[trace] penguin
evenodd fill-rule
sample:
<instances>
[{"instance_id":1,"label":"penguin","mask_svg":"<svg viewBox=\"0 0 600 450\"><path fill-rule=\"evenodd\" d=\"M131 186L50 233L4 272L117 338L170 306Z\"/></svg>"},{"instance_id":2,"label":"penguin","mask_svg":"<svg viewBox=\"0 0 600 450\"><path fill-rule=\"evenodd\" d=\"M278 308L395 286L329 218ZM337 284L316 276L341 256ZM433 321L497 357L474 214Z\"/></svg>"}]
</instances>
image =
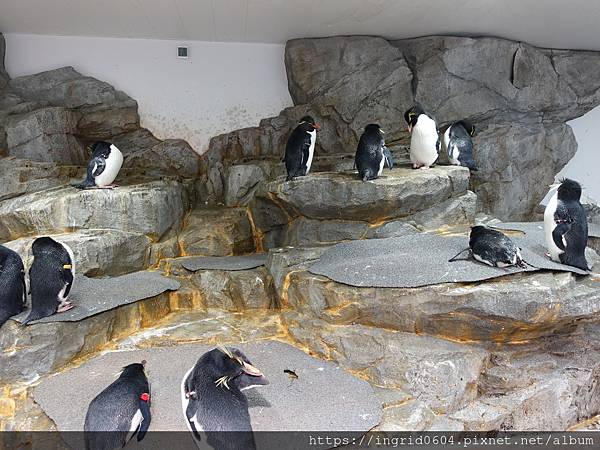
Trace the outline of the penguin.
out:
<instances>
[{"instance_id":1,"label":"penguin","mask_svg":"<svg viewBox=\"0 0 600 450\"><path fill-rule=\"evenodd\" d=\"M451 164L466 167L473 171L477 171L476 163L473 158L473 143L471 139L475 132L474 126L469 122L465 120L461 120L453 123L446 129L443 135L444 145L448 154L448 158Z\"/></svg>"},{"instance_id":2,"label":"penguin","mask_svg":"<svg viewBox=\"0 0 600 450\"><path fill-rule=\"evenodd\" d=\"M11 317L21 313L25 307L27 292L26 286L24 265L20 256L15 252L0 244L0 327Z\"/></svg>"},{"instance_id":3,"label":"penguin","mask_svg":"<svg viewBox=\"0 0 600 450\"><path fill-rule=\"evenodd\" d=\"M299 176L304 176L309 173L312 163L316 141L316 134L321 128L311 116L304 116L290 135L286 145L284 159L288 176L286 181L290 181Z\"/></svg>"},{"instance_id":4,"label":"penguin","mask_svg":"<svg viewBox=\"0 0 600 450\"><path fill-rule=\"evenodd\" d=\"M146 361L125 366L117 379L96 396L91 402L86 413L84 429L85 450L111 450L124 447L137 433L137 441L141 441L145 436L151 422L150 386L144 369Z\"/></svg>"},{"instance_id":5,"label":"penguin","mask_svg":"<svg viewBox=\"0 0 600 450\"><path fill-rule=\"evenodd\" d=\"M390 151L385 145L383 136L383 132L378 124L368 124L365 128L363 133L360 138L355 156L355 164L362 182L378 178L381 174L386 163L391 170L393 167L393 158Z\"/></svg>"},{"instance_id":6,"label":"penguin","mask_svg":"<svg viewBox=\"0 0 600 450\"><path fill-rule=\"evenodd\" d=\"M521 255L520 248L507 236L500 231L483 226L478 225L471 228L469 244L469 248L462 251L448 261L452 262L456 260L459 255L469 250L474 259L490 266L504 268L504 267L515 266L523 268L527 267Z\"/></svg>"},{"instance_id":7,"label":"penguin","mask_svg":"<svg viewBox=\"0 0 600 450\"><path fill-rule=\"evenodd\" d=\"M585 252L588 236L588 228L586 212L580 202L582 191L581 185L576 181L566 178L561 180L559 185L550 191L555 190L545 209L544 216L544 230L549 256L553 261L579 268L583 270L590 270L585 257Z\"/></svg>"},{"instance_id":8,"label":"penguin","mask_svg":"<svg viewBox=\"0 0 600 450\"><path fill-rule=\"evenodd\" d=\"M80 183L71 186L81 189L99 188L104 189L111 189L116 186L112 184L116 178L123 164L123 156L120 150L113 144L103 141L97 141L91 146L92 154L90 161L88 162L86 179Z\"/></svg>"},{"instance_id":9,"label":"penguin","mask_svg":"<svg viewBox=\"0 0 600 450\"><path fill-rule=\"evenodd\" d=\"M248 403L244 391L250 388L268 384L268 382L260 370L256 368L242 352L234 348L219 347L204 354L191 369L186 372L181 383L181 399L184 418L197 446L200 448L202 437L200 433L206 433L206 442L215 450L256 449L248 409ZM243 433L221 433L225 431L234 431Z\"/></svg>"},{"instance_id":10,"label":"penguin","mask_svg":"<svg viewBox=\"0 0 600 450\"><path fill-rule=\"evenodd\" d=\"M23 324L24 325L34 320L70 310L73 306L68 299L73 285L75 273L75 260L73 252L68 245L56 241L49 237L36 238L32 245L33 261L29 273L32 310Z\"/></svg>"},{"instance_id":11,"label":"penguin","mask_svg":"<svg viewBox=\"0 0 600 450\"><path fill-rule=\"evenodd\" d=\"M437 161L439 156L440 142L436 121L433 116L426 112L420 104L416 103L415 105L405 112L404 117L408 126L408 130L411 134L410 153L410 157L414 169L420 168L427 169L434 165Z\"/></svg>"}]
</instances>

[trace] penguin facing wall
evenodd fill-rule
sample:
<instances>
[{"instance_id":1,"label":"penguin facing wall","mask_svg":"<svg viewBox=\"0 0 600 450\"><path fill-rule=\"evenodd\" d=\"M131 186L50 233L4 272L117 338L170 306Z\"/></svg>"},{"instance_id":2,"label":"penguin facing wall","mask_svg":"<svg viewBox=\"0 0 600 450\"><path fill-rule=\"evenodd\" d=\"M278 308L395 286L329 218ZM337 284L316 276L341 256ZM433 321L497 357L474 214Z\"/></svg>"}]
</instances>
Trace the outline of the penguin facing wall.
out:
<instances>
[{"instance_id":1,"label":"penguin facing wall","mask_svg":"<svg viewBox=\"0 0 600 450\"><path fill-rule=\"evenodd\" d=\"M420 168L427 169L434 165L437 161L439 156L440 142L436 121L431 114L427 113L419 103L418 103L405 112L404 117L408 127L408 131L411 133L410 152L410 158L414 169Z\"/></svg>"},{"instance_id":2,"label":"penguin facing wall","mask_svg":"<svg viewBox=\"0 0 600 450\"><path fill-rule=\"evenodd\" d=\"M583 270L589 270L585 255L585 249L587 245L588 233L587 215L580 201L582 190L580 183L570 179L563 179L553 193L545 209L544 216L544 229L549 256L553 261L579 268Z\"/></svg>"},{"instance_id":3,"label":"penguin facing wall","mask_svg":"<svg viewBox=\"0 0 600 450\"><path fill-rule=\"evenodd\" d=\"M316 141L317 130L321 129L320 127L311 116L305 116L300 119L298 124L289 137L286 145L284 159L288 176L287 181L292 181L295 177L304 176L309 173L312 163Z\"/></svg>"},{"instance_id":4,"label":"penguin facing wall","mask_svg":"<svg viewBox=\"0 0 600 450\"><path fill-rule=\"evenodd\" d=\"M363 133L360 138L355 156L355 164L361 180L366 181L378 178L382 173L385 163L390 169L393 168L393 159L391 153L384 144L383 132L378 124L368 124L365 128Z\"/></svg>"},{"instance_id":5,"label":"penguin facing wall","mask_svg":"<svg viewBox=\"0 0 600 450\"><path fill-rule=\"evenodd\" d=\"M84 426L84 437L86 450L111 450L124 447L137 433L137 441L142 441L150 425L151 420L150 403L150 389L148 380L144 370L145 360L140 363L130 364L124 367L118 379L108 386L93 399L88 408Z\"/></svg>"},{"instance_id":6,"label":"penguin facing wall","mask_svg":"<svg viewBox=\"0 0 600 450\"><path fill-rule=\"evenodd\" d=\"M24 325L32 321L71 309L73 305L68 300L74 280L75 272L75 261L73 252L68 245L56 241L49 237L42 237L35 240L32 245L33 262L29 271L30 288L32 309L27 319L23 321Z\"/></svg>"},{"instance_id":7,"label":"penguin facing wall","mask_svg":"<svg viewBox=\"0 0 600 450\"><path fill-rule=\"evenodd\" d=\"M473 146L472 137L475 132L475 127L469 122L465 120L461 120L453 123L446 129L443 135L444 145L448 155L448 159L451 164L467 167L471 170L476 171L477 169L476 164L473 158Z\"/></svg>"},{"instance_id":8,"label":"penguin facing wall","mask_svg":"<svg viewBox=\"0 0 600 450\"><path fill-rule=\"evenodd\" d=\"M102 141L97 141L92 146L92 155L87 167L86 179L82 182L72 186L81 189L88 189L93 188L110 189L115 187L112 183L114 182L123 164L123 156L120 150L114 145L108 142Z\"/></svg>"},{"instance_id":9,"label":"penguin facing wall","mask_svg":"<svg viewBox=\"0 0 600 450\"><path fill-rule=\"evenodd\" d=\"M474 259L487 265L494 267L505 267L516 266L524 268L526 266L521 254L520 248L507 236L498 230L479 225L471 228L469 244L469 248L461 252L448 261L455 261L458 256L468 250Z\"/></svg>"},{"instance_id":10,"label":"penguin facing wall","mask_svg":"<svg viewBox=\"0 0 600 450\"><path fill-rule=\"evenodd\" d=\"M0 244L0 327L11 317L21 313L25 307L27 292L25 278L25 272L23 262L20 256L15 252Z\"/></svg>"},{"instance_id":11,"label":"penguin facing wall","mask_svg":"<svg viewBox=\"0 0 600 450\"><path fill-rule=\"evenodd\" d=\"M181 398L184 417L187 425L198 447L202 445L203 433L209 446L217 450L234 449L255 449L255 444L248 409L248 404L245 394L241 391L269 383L258 368L256 368L242 352L234 348L219 347L204 354L184 376L181 383ZM225 431L234 431L243 433L221 433Z\"/></svg>"}]
</instances>

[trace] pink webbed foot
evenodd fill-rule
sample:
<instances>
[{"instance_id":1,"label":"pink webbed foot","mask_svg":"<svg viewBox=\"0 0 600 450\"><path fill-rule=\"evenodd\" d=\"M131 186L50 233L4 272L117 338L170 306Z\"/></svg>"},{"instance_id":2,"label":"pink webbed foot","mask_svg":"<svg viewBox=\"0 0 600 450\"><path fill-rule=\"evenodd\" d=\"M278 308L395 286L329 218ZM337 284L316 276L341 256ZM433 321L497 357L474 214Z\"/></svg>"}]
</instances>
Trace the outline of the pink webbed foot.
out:
<instances>
[{"instance_id":1,"label":"pink webbed foot","mask_svg":"<svg viewBox=\"0 0 600 450\"><path fill-rule=\"evenodd\" d=\"M57 313L61 313L69 310L73 308L75 306L70 302L65 302L61 304L60 304L57 310Z\"/></svg>"}]
</instances>

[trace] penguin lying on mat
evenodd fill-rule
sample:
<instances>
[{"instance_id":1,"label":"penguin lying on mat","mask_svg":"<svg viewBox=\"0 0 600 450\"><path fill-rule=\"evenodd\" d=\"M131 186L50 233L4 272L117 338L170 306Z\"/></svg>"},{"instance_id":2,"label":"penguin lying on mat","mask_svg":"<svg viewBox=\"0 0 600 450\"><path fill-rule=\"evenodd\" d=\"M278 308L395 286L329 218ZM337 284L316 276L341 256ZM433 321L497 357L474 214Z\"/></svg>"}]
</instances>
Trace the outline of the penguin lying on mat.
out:
<instances>
[{"instance_id":1,"label":"penguin lying on mat","mask_svg":"<svg viewBox=\"0 0 600 450\"><path fill-rule=\"evenodd\" d=\"M71 309L73 305L68 300L74 281L75 271L75 261L73 252L68 245L56 241L49 237L42 237L35 240L32 245L33 261L29 273L32 309L29 315L22 323L24 325L32 321Z\"/></svg>"},{"instance_id":2,"label":"penguin lying on mat","mask_svg":"<svg viewBox=\"0 0 600 450\"><path fill-rule=\"evenodd\" d=\"M206 441L209 446L217 450L234 449L256 449L248 409L248 403L243 391L257 386L269 384L259 369L253 366L247 357L240 350L233 348L219 347L204 354L184 376L181 383L181 398L184 418L199 449L202 437L200 433L206 433ZM241 433L221 433L227 431L243 432Z\"/></svg>"},{"instance_id":3,"label":"penguin lying on mat","mask_svg":"<svg viewBox=\"0 0 600 450\"><path fill-rule=\"evenodd\" d=\"M27 293L24 266L21 257L15 252L0 244L0 327L11 317L21 313L25 307Z\"/></svg>"},{"instance_id":4,"label":"penguin lying on mat","mask_svg":"<svg viewBox=\"0 0 600 450\"><path fill-rule=\"evenodd\" d=\"M517 266L523 268L527 267L521 255L520 248L514 244L512 240L501 232L484 226L475 226L471 228L469 244L469 248L462 251L449 260L451 262L457 260L457 257L468 250L475 260L493 267L501 267Z\"/></svg>"},{"instance_id":5,"label":"penguin lying on mat","mask_svg":"<svg viewBox=\"0 0 600 450\"><path fill-rule=\"evenodd\" d=\"M550 191L555 190L546 207L544 214L544 227L549 256L553 261L579 268L583 270L590 270L585 257L585 249L587 245L588 233L587 215L580 201L582 190L580 183L570 179L564 179Z\"/></svg>"},{"instance_id":6,"label":"penguin lying on mat","mask_svg":"<svg viewBox=\"0 0 600 450\"><path fill-rule=\"evenodd\" d=\"M316 134L320 127L311 116L304 116L290 135L287 142L283 160L285 163L288 176L286 181L290 181L299 176L304 176L308 174L310 170L314 154L314 150L316 142Z\"/></svg>"},{"instance_id":7,"label":"penguin lying on mat","mask_svg":"<svg viewBox=\"0 0 600 450\"><path fill-rule=\"evenodd\" d=\"M363 133L360 138L355 156L355 165L362 181L372 180L378 178L382 173L385 164L392 170L394 163L393 158L391 153L385 145L383 135L383 131L378 124L368 124L365 128Z\"/></svg>"},{"instance_id":8,"label":"penguin lying on mat","mask_svg":"<svg viewBox=\"0 0 600 450\"><path fill-rule=\"evenodd\" d=\"M137 433L137 441L142 441L150 425L151 420L150 405L150 390L148 380L144 370L145 361L124 366L118 379L111 384L95 397L90 404L86 415L84 427L85 450L111 450L124 447Z\"/></svg>"},{"instance_id":9,"label":"penguin lying on mat","mask_svg":"<svg viewBox=\"0 0 600 450\"><path fill-rule=\"evenodd\" d=\"M90 161L88 163L86 179L82 182L71 186L81 189L99 188L104 189L111 189L115 187L112 183L114 182L122 166L123 160L123 156L120 150L114 145L108 142L102 141L98 141L91 146L92 154Z\"/></svg>"},{"instance_id":10,"label":"penguin lying on mat","mask_svg":"<svg viewBox=\"0 0 600 450\"><path fill-rule=\"evenodd\" d=\"M450 124L443 134L444 145L448 155L449 162L453 165L463 166L475 171L477 170L476 164L473 158L473 143L471 139L475 132L474 126L465 120L462 120L457 122Z\"/></svg>"}]
</instances>

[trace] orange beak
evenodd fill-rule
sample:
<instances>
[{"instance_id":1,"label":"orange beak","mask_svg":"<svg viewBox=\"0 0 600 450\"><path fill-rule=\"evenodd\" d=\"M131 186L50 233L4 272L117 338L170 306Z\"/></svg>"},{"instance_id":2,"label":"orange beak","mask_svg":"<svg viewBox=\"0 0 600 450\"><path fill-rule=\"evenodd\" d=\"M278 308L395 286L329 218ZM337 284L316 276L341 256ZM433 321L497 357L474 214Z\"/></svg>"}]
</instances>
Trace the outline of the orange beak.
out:
<instances>
[{"instance_id":1,"label":"orange beak","mask_svg":"<svg viewBox=\"0 0 600 450\"><path fill-rule=\"evenodd\" d=\"M248 363L244 362L243 367L243 371L247 374L249 375L258 377L263 375L261 371L252 365Z\"/></svg>"},{"instance_id":2,"label":"orange beak","mask_svg":"<svg viewBox=\"0 0 600 450\"><path fill-rule=\"evenodd\" d=\"M315 123L314 126L315 129L319 131L320 129L321 131L321 126L317 123Z\"/></svg>"}]
</instances>

